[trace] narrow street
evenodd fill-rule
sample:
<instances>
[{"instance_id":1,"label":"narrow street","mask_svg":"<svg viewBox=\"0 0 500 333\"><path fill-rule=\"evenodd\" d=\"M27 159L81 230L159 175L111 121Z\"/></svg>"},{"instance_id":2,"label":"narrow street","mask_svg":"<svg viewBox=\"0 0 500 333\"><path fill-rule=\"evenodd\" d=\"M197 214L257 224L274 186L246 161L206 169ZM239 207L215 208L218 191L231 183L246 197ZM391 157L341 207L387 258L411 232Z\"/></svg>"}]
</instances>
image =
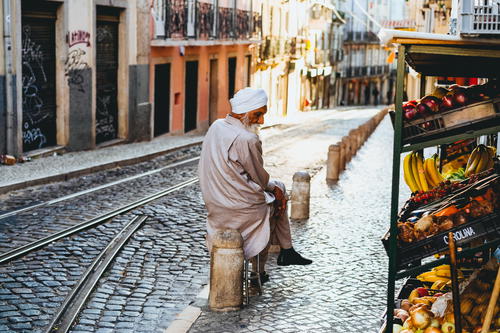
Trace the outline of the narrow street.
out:
<instances>
[{"instance_id":1,"label":"narrow street","mask_svg":"<svg viewBox=\"0 0 500 333\"><path fill-rule=\"evenodd\" d=\"M302 267L276 267L276 255L269 259L270 282L264 285L264 292L261 297L252 299L249 307L240 312L221 314L210 312L206 309L189 332L376 332L380 326L380 319L385 307L387 258L380 239L388 227L390 184L387 180L391 173L392 126L387 116L349 164L337 184L326 184L324 167L311 181L311 216L307 222L292 222L293 245L306 256L314 260L313 265ZM316 144L331 142L330 132L315 132L306 142L297 141L297 147L289 147L291 152L304 145L308 146L307 154L302 150L303 161L313 161L319 153ZM276 174L298 170L294 164L289 163L269 168ZM303 167L298 160L296 166ZM279 158L273 153L273 158Z\"/></svg>"},{"instance_id":2,"label":"narrow street","mask_svg":"<svg viewBox=\"0 0 500 333\"><path fill-rule=\"evenodd\" d=\"M311 218L306 222L292 224L296 248L315 261L312 266L305 268L277 268L273 257L268 268L271 278L262 297L252 297L251 306L238 313L222 315L204 312L192 328L192 332L281 331L285 332L312 331L339 332L376 330L385 299L386 258L379 240L387 227L389 183L384 181L390 174L391 125L387 117L353 159L337 185L325 185L323 167L328 146L374 115L378 109L317 113L314 120L298 125L282 125L262 130L266 165L271 175L284 181L290 191L293 172L307 169L313 176L311 207ZM205 230L205 212L199 189L197 184L182 188L97 226L58 240L0 266L0 332L41 332L45 330L70 291L90 264L133 216L147 216L146 222L125 245L99 282L78 317L72 332L162 332L187 305L199 302L196 297L207 283L209 260L204 244ZM192 159L198 156L200 147L193 147L137 165L97 173L69 181L15 191L1 197L3 214L24 207L64 196L159 168L165 168L158 172L46 206L42 206L0 219L2 239L1 255L16 247L41 238L48 232L55 232L125 205L144 196L196 177L197 161ZM186 161L180 165L169 167L170 163Z\"/></svg>"}]
</instances>

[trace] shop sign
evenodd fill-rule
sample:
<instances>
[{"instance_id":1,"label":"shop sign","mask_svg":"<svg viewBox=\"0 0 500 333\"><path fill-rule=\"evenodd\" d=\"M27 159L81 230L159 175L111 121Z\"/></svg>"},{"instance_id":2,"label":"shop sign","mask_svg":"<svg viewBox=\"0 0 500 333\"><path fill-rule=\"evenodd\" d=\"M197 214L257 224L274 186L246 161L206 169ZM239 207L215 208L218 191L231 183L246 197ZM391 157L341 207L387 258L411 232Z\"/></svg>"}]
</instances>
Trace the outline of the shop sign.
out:
<instances>
[{"instance_id":1,"label":"shop sign","mask_svg":"<svg viewBox=\"0 0 500 333\"><path fill-rule=\"evenodd\" d=\"M473 227L468 227L457 231L453 233L456 242L457 241L465 240L477 234ZM447 244L449 243L449 239L448 235L444 235L443 238L444 243Z\"/></svg>"}]
</instances>

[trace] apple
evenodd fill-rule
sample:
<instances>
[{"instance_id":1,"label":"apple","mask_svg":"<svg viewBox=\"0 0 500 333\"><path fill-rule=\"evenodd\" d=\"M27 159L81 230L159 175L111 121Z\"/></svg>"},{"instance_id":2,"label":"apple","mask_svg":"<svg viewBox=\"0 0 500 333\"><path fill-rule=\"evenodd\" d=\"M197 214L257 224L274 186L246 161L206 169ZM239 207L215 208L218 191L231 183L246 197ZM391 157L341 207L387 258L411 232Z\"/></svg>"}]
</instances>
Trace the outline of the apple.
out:
<instances>
[{"instance_id":1,"label":"apple","mask_svg":"<svg viewBox=\"0 0 500 333\"><path fill-rule=\"evenodd\" d=\"M440 111L448 110L453 108L454 107L452 95L447 95L442 98L440 106Z\"/></svg>"},{"instance_id":2,"label":"apple","mask_svg":"<svg viewBox=\"0 0 500 333\"><path fill-rule=\"evenodd\" d=\"M430 113L430 110L429 110L427 105L422 103L418 103L416 107L417 112L420 116L424 116L429 113Z\"/></svg>"},{"instance_id":3,"label":"apple","mask_svg":"<svg viewBox=\"0 0 500 333\"><path fill-rule=\"evenodd\" d=\"M419 297L429 296L428 290L426 288L420 287L416 289L419 295Z\"/></svg>"},{"instance_id":4,"label":"apple","mask_svg":"<svg viewBox=\"0 0 500 333\"><path fill-rule=\"evenodd\" d=\"M404 110L404 115L405 119L409 121L413 119L417 116L417 111L415 107L411 107L413 108L408 108L405 112Z\"/></svg>"},{"instance_id":5,"label":"apple","mask_svg":"<svg viewBox=\"0 0 500 333\"><path fill-rule=\"evenodd\" d=\"M441 327L441 331L444 333L455 333L455 327L454 323L448 322L444 322Z\"/></svg>"}]
</instances>

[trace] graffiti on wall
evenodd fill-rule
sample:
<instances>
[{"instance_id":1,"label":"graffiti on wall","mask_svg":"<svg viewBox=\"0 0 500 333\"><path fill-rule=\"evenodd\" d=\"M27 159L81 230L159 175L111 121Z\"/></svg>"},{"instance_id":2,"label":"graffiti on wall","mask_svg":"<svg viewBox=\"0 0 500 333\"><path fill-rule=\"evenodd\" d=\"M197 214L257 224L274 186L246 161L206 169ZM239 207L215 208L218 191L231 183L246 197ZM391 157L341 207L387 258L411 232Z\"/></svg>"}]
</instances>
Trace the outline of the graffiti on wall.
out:
<instances>
[{"instance_id":1,"label":"graffiti on wall","mask_svg":"<svg viewBox=\"0 0 500 333\"><path fill-rule=\"evenodd\" d=\"M90 33L86 31L80 30L76 30L78 31L68 32L66 36L66 41L68 45L70 48L76 45L80 44L84 44L87 46L85 47L90 47L91 43L90 42Z\"/></svg>"},{"instance_id":2,"label":"graffiti on wall","mask_svg":"<svg viewBox=\"0 0 500 333\"><path fill-rule=\"evenodd\" d=\"M65 76L67 76L68 84L77 88L78 91L85 92L84 85L85 79L82 73L82 71L89 68L89 67L85 59L86 52L83 49L77 48L69 52L68 56L65 63Z\"/></svg>"},{"instance_id":3,"label":"graffiti on wall","mask_svg":"<svg viewBox=\"0 0 500 333\"><path fill-rule=\"evenodd\" d=\"M75 87L79 91L83 93L85 92L84 86L85 82L85 78L82 73L84 70L89 68L89 64L85 61L86 51L80 47L76 48L72 48L76 45L83 44L88 47L90 47L90 33L80 30L67 33L66 41L70 49L65 64L65 75L67 78L68 85Z\"/></svg>"},{"instance_id":4,"label":"graffiti on wall","mask_svg":"<svg viewBox=\"0 0 500 333\"><path fill-rule=\"evenodd\" d=\"M22 53L22 94L23 116L23 145L41 149L47 142L47 138L42 129L45 121L53 117L50 111L44 108L44 102L41 93L42 88L47 82L47 76L44 67L44 54L41 45L32 40L31 35L31 26L25 25L23 28Z\"/></svg>"},{"instance_id":5,"label":"graffiti on wall","mask_svg":"<svg viewBox=\"0 0 500 333\"><path fill-rule=\"evenodd\" d=\"M96 53L100 55L96 61L96 68L97 84L99 88L97 92L96 117L96 141L103 142L116 138L118 133L118 127L117 90L116 86L117 84L117 58L117 39L116 28L113 24L102 23L96 27Z\"/></svg>"}]
</instances>

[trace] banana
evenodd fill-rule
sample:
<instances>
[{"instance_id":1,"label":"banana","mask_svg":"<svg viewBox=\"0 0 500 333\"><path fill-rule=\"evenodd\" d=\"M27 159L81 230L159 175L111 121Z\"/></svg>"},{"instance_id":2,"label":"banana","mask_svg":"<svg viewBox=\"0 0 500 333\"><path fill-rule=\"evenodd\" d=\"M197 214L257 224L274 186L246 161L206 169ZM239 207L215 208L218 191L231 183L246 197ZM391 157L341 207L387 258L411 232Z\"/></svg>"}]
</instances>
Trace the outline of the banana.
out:
<instances>
[{"instance_id":1,"label":"banana","mask_svg":"<svg viewBox=\"0 0 500 333\"><path fill-rule=\"evenodd\" d=\"M434 154L432 157L433 161L433 165L436 171L437 181L438 179L438 184L442 182L444 179L443 175L441 173L438 168L439 158L437 154Z\"/></svg>"},{"instance_id":2,"label":"banana","mask_svg":"<svg viewBox=\"0 0 500 333\"><path fill-rule=\"evenodd\" d=\"M442 265L438 266L437 266L433 268L433 271L441 270L445 269L450 270L451 268L451 266L447 264Z\"/></svg>"},{"instance_id":3,"label":"banana","mask_svg":"<svg viewBox=\"0 0 500 333\"><path fill-rule=\"evenodd\" d=\"M446 281L442 280L436 280L438 281L434 282L430 289L437 290L442 290L446 285Z\"/></svg>"},{"instance_id":4,"label":"banana","mask_svg":"<svg viewBox=\"0 0 500 333\"><path fill-rule=\"evenodd\" d=\"M488 170L494 167L494 162L493 158L490 158L486 167L486 170Z\"/></svg>"},{"instance_id":5,"label":"banana","mask_svg":"<svg viewBox=\"0 0 500 333\"><path fill-rule=\"evenodd\" d=\"M495 158L496 156L496 151L497 151L496 147L492 146L488 146L485 148L487 148L489 153L492 158Z\"/></svg>"},{"instance_id":6,"label":"banana","mask_svg":"<svg viewBox=\"0 0 500 333\"><path fill-rule=\"evenodd\" d=\"M419 190L417 183L416 183L412 173L411 166L411 155L413 154L407 154L404 159L403 164L403 169L404 179L411 191L413 193Z\"/></svg>"},{"instance_id":7,"label":"banana","mask_svg":"<svg viewBox=\"0 0 500 333\"><path fill-rule=\"evenodd\" d=\"M413 152L412 151L410 159L411 169L411 174L413 175L413 179L414 179L417 186L418 190L423 190L422 186L420 182L420 179L418 171L417 161L417 157L415 153Z\"/></svg>"},{"instance_id":8,"label":"banana","mask_svg":"<svg viewBox=\"0 0 500 333\"><path fill-rule=\"evenodd\" d=\"M436 186L432 179L431 174L429 162L430 159L428 158L429 159L425 159L423 164L426 180L430 188L434 188Z\"/></svg>"},{"instance_id":9,"label":"banana","mask_svg":"<svg viewBox=\"0 0 500 333\"><path fill-rule=\"evenodd\" d=\"M443 277L437 276L433 275L435 276L428 276L424 278L419 278L419 276L417 276L417 280L418 279L423 282L433 283L437 281L442 281L446 283L449 283L447 282L451 280Z\"/></svg>"},{"instance_id":10,"label":"banana","mask_svg":"<svg viewBox=\"0 0 500 333\"><path fill-rule=\"evenodd\" d=\"M477 167L481 159L481 152L479 146L473 151L469 160L471 160L471 162L465 172L465 176L468 177L475 172L475 170ZM476 154L473 153L476 152Z\"/></svg>"},{"instance_id":11,"label":"banana","mask_svg":"<svg viewBox=\"0 0 500 333\"><path fill-rule=\"evenodd\" d=\"M468 171L472 163L476 158L478 154L478 151L477 146L471 153L468 160L467 164L465 168L466 172Z\"/></svg>"},{"instance_id":12,"label":"banana","mask_svg":"<svg viewBox=\"0 0 500 333\"><path fill-rule=\"evenodd\" d=\"M430 158L429 158L425 161L424 166L426 170L426 174L428 174L429 175L431 179L431 183L433 187L436 187L442 182L443 178L440 172L438 171L436 163L437 154L435 154Z\"/></svg>"},{"instance_id":13,"label":"banana","mask_svg":"<svg viewBox=\"0 0 500 333\"><path fill-rule=\"evenodd\" d=\"M435 275L439 277L450 278L451 276L451 271L448 269L443 269L441 270L437 270L435 271Z\"/></svg>"},{"instance_id":14,"label":"banana","mask_svg":"<svg viewBox=\"0 0 500 333\"><path fill-rule=\"evenodd\" d=\"M480 156L480 160L475 170L474 171L475 174L482 172L486 170L486 167L489 163L489 161L491 158L489 153L485 146L483 146L481 147Z\"/></svg>"},{"instance_id":15,"label":"banana","mask_svg":"<svg viewBox=\"0 0 500 333\"><path fill-rule=\"evenodd\" d=\"M418 174L420 179L420 183L424 192L426 192L430 189L426 180L425 173L423 165L423 158L419 153L415 154L417 161L417 166Z\"/></svg>"}]
</instances>

